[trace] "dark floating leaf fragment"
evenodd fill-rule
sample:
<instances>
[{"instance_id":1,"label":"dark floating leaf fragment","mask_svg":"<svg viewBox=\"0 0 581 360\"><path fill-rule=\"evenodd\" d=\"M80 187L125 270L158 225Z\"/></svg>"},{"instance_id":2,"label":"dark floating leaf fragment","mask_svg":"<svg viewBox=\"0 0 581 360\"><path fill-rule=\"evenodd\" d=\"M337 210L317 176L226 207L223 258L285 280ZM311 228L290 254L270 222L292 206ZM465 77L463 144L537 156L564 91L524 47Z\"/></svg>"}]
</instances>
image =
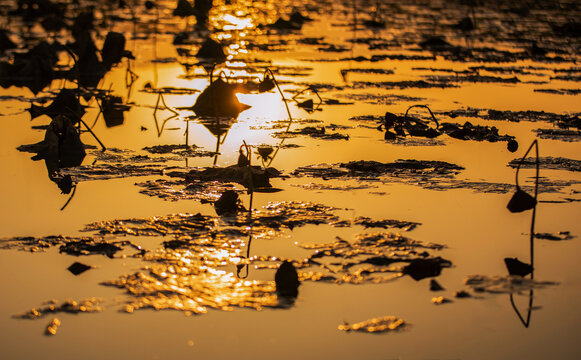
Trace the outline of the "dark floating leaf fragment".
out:
<instances>
[{"instance_id":1,"label":"dark floating leaf fragment","mask_svg":"<svg viewBox=\"0 0 581 360\"><path fill-rule=\"evenodd\" d=\"M285 260L280 266L276 272L275 277L276 291L279 296L284 297L291 297L296 298L298 295L298 288L300 284L298 277L298 274L294 266L291 262Z\"/></svg>"},{"instance_id":2,"label":"dark floating leaf fragment","mask_svg":"<svg viewBox=\"0 0 581 360\"><path fill-rule=\"evenodd\" d=\"M423 279L423 278L439 276L441 272L442 268L451 266L451 262L440 257L435 258L421 259L413 259L409 264L404 267L402 272L407 275L410 275L413 279L417 281Z\"/></svg>"},{"instance_id":3,"label":"dark floating leaf fragment","mask_svg":"<svg viewBox=\"0 0 581 360\"><path fill-rule=\"evenodd\" d=\"M214 207L218 215L235 214L240 210L244 210L239 204L239 198L238 193L232 190L226 190L214 204Z\"/></svg>"},{"instance_id":4,"label":"dark floating leaf fragment","mask_svg":"<svg viewBox=\"0 0 581 360\"><path fill-rule=\"evenodd\" d=\"M435 279L431 279L430 282L430 291L441 291L445 290Z\"/></svg>"},{"instance_id":5,"label":"dark floating leaf fragment","mask_svg":"<svg viewBox=\"0 0 581 360\"><path fill-rule=\"evenodd\" d=\"M505 258L504 261L508 271L510 275L514 275L523 276L523 277L533 272L533 267L529 264L521 262L521 261L516 258Z\"/></svg>"},{"instance_id":6,"label":"dark floating leaf fragment","mask_svg":"<svg viewBox=\"0 0 581 360\"><path fill-rule=\"evenodd\" d=\"M559 157L540 157L539 162L540 168L546 169L557 170L565 170L575 172L581 172L581 160L576 160L567 158ZM521 168L536 168L536 158L529 157L531 158L519 159L515 159L509 162L509 167L516 168L521 162Z\"/></svg>"},{"instance_id":7,"label":"dark floating leaf fragment","mask_svg":"<svg viewBox=\"0 0 581 360\"><path fill-rule=\"evenodd\" d=\"M521 189L517 185L517 190L513 195L507 205L508 210L513 213L519 213L528 210L532 209L537 205L537 200L533 197Z\"/></svg>"},{"instance_id":8,"label":"dark floating leaf fragment","mask_svg":"<svg viewBox=\"0 0 581 360\"><path fill-rule=\"evenodd\" d=\"M84 107L80 103L76 95L75 90L64 88L59 91L59 92L54 99L51 104L45 107L39 106L32 104L28 110L30 113L32 120L42 115L47 115L53 119L60 114L69 117L75 124L85 113Z\"/></svg>"},{"instance_id":9,"label":"dark floating leaf fragment","mask_svg":"<svg viewBox=\"0 0 581 360\"><path fill-rule=\"evenodd\" d=\"M236 95L238 88L238 84L230 84L219 78L206 87L203 91L197 98L195 104L190 108L199 116L224 117L229 117L236 118L243 111L251 107L247 105L240 103Z\"/></svg>"},{"instance_id":10,"label":"dark floating leaf fragment","mask_svg":"<svg viewBox=\"0 0 581 360\"><path fill-rule=\"evenodd\" d=\"M75 262L66 269L71 272L74 275L78 275L92 268L93 267L79 262Z\"/></svg>"},{"instance_id":11,"label":"dark floating leaf fragment","mask_svg":"<svg viewBox=\"0 0 581 360\"><path fill-rule=\"evenodd\" d=\"M462 290L455 292L455 297L458 298L467 298L471 297L470 293L467 292L463 290Z\"/></svg>"},{"instance_id":12,"label":"dark floating leaf fragment","mask_svg":"<svg viewBox=\"0 0 581 360\"><path fill-rule=\"evenodd\" d=\"M537 239L553 241L557 241L570 240L576 237L577 236L571 235L570 231L562 231L556 234L550 233L535 233L534 236Z\"/></svg>"}]
</instances>

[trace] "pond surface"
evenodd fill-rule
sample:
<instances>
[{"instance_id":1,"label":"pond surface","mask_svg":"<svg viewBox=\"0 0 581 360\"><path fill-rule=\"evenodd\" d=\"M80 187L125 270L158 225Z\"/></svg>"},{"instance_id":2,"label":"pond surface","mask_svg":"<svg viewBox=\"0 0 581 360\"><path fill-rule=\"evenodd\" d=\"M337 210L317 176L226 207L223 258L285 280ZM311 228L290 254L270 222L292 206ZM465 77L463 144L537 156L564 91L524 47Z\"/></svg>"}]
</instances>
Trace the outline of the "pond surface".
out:
<instances>
[{"instance_id":1,"label":"pond surface","mask_svg":"<svg viewBox=\"0 0 581 360\"><path fill-rule=\"evenodd\" d=\"M69 3L0 1L2 17L0 83L0 159L3 166L0 225L1 357L8 359L56 358L63 359L317 358L446 359L578 359L581 353L577 337L581 329L581 266L579 261L581 225L581 121L579 45L581 5L576 1L336 1L276 1L198 1L196 6L172 1L80 1Z\"/></svg>"}]
</instances>

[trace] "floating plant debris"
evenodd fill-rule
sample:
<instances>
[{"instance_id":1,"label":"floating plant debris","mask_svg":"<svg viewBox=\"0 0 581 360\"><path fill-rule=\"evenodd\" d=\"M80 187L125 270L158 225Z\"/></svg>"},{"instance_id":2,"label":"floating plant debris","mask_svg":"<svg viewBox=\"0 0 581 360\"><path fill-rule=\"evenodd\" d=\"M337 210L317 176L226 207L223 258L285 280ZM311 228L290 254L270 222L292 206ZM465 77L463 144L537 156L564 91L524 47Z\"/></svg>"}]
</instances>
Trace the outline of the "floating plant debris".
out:
<instances>
[{"instance_id":1,"label":"floating plant debris","mask_svg":"<svg viewBox=\"0 0 581 360\"><path fill-rule=\"evenodd\" d=\"M441 291L445 290L435 279L431 279L430 282L430 291Z\"/></svg>"},{"instance_id":2,"label":"floating plant debris","mask_svg":"<svg viewBox=\"0 0 581 360\"><path fill-rule=\"evenodd\" d=\"M103 180L136 176L162 175L165 170L174 169L177 167L168 167L153 164L147 165L123 164L96 164L94 165L89 165L79 166L72 168L64 169L62 173L73 177L75 181L82 181Z\"/></svg>"},{"instance_id":3,"label":"floating plant debris","mask_svg":"<svg viewBox=\"0 0 581 360\"><path fill-rule=\"evenodd\" d=\"M150 180L143 182L134 184L141 188L139 192L146 195L171 201L186 200L192 200L214 202L223 192L237 188L233 184L225 183L210 182L196 181L188 184L181 180L156 179L158 180Z\"/></svg>"},{"instance_id":4,"label":"floating plant debris","mask_svg":"<svg viewBox=\"0 0 581 360\"><path fill-rule=\"evenodd\" d=\"M70 266L66 269L74 275L78 275L92 268L93 267L82 263L76 262Z\"/></svg>"},{"instance_id":5,"label":"floating plant debris","mask_svg":"<svg viewBox=\"0 0 581 360\"><path fill-rule=\"evenodd\" d=\"M260 188L271 188L270 178L279 176L280 172L273 168L268 168L264 169L257 166L245 166L233 165L225 168L213 167L200 170L192 170L185 176L186 182L191 183L197 181L201 181L205 182L210 181L229 182L238 183L247 188L251 188L255 189Z\"/></svg>"},{"instance_id":6,"label":"floating plant debris","mask_svg":"<svg viewBox=\"0 0 581 360\"><path fill-rule=\"evenodd\" d=\"M439 161L403 160L397 160L392 163L385 163L361 160L332 165L323 164L301 167L295 170L292 174L296 176L303 176L320 177L325 179L344 178L356 178L362 180L379 180L383 177L392 181L400 182L409 181L416 183L433 183L435 179L451 178L460 171L463 167L445 162Z\"/></svg>"},{"instance_id":7,"label":"floating plant debris","mask_svg":"<svg viewBox=\"0 0 581 360\"><path fill-rule=\"evenodd\" d=\"M175 144L171 145L158 145L146 147L142 149L152 154L176 154L181 156L194 157L210 157L216 155L216 153L208 151L200 150L197 146L193 145L181 145Z\"/></svg>"},{"instance_id":8,"label":"floating plant debris","mask_svg":"<svg viewBox=\"0 0 581 360\"><path fill-rule=\"evenodd\" d=\"M571 235L570 231L562 231L555 234L551 233L535 233L534 236L537 239L553 241L557 241L570 240L576 237L577 236Z\"/></svg>"},{"instance_id":9,"label":"floating plant debris","mask_svg":"<svg viewBox=\"0 0 581 360\"><path fill-rule=\"evenodd\" d=\"M535 130L541 139L560 140L558 141L574 142L581 141L581 130L556 129L539 129Z\"/></svg>"},{"instance_id":10,"label":"floating plant debris","mask_svg":"<svg viewBox=\"0 0 581 360\"><path fill-rule=\"evenodd\" d=\"M33 320L41 318L51 314L62 313L69 313L73 314L84 313L95 313L104 311L101 305L104 300L96 298L87 298L79 301L71 300L66 300L60 303L55 300L49 301L45 306L38 308L34 308L20 315L15 315L14 318L25 319L29 319Z\"/></svg>"},{"instance_id":11,"label":"floating plant debris","mask_svg":"<svg viewBox=\"0 0 581 360\"><path fill-rule=\"evenodd\" d=\"M215 225L215 219L209 216L203 215L199 214L177 214L160 217L156 217L145 219L132 219L103 221L89 224L85 227L85 231L98 231L103 234L122 234L140 236L150 236L204 232L211 230Z\"/></svg>"},{"instance_id":12,"label":"floating plant debris","mask_svg":"<svg viewBox=\"0 0 581 360\"><path fill-rule=\"evenodd\" d=\"M540 157L539 160L540 167L544 169L559 170L565 170L573 172L577 172L581 171L581 161L560 157ZM527 158L522 160L520 159L513 160L509 163L509 167L516 168L520 162L522 168L532 168L536 167L536 158Z\"/></svg>"},{"instance_id":13,"label":"floating plant debris","mask_svg":"<svg viewBox=\"0 0 581 360\"><path fill-rule=\"evenodd\" d=\"M207 312L207 308L222 310L231 310L235 307L248 308L259 310L265 307L278 307L278 302L273 281L253 281L237 279L233 274L220 270L216 270L202 266L194 266L190 263L180 262L172 265L155 265L142 272L121 276L118 280L105 281L101 284L126 290L130 296L123 310L129 313L141 309L149 309L162 310L167 309L183 311L192 314L202 314Z\"/></svg>"},{"instance_id":14,"label":"floating plant debris","mask_svg":"<svg viewBox=\"0 0 581 360\"><path fill-rule=\"evenodd\" d=\"M98 236L74 237L60 236L30 237L16 237L2 240L0 244L0 248L7 249L15 248L32 252L38 252L49 248L58 246L61 253L78 256L85 255L105 255L111 258L118 252L127 247L132 248L139 251L139 253L143 253L142 249L129 241L119 241Z\"/></svg>"},{"instance_id":15,"label":"floating plant debris","mask_svg":"<svg viewBox=\"0 0 581 360\"><path fill-rule=\"evenodd\" d=\"M499 293L519 293L523 291L557 285L558 283L550 281L541 281L532 279L524 278L521 276L516 275L510 276L497 276L475 275L470 275L465 279L465 284L469 286L478 292Z\"/></svg>"},{"instance_id":16,"label":"floating plant debris","mask_svg":"<svg viewBox=\"0 0 581 360\"><path fill-rule=\"evenodd\" d=\"M457 291L454 296L457 298L467 298L472 297L469 293L463 290L459 290L461 291Z\"/></svg>"},{"instance_id":17,"label":"floating plant debris","mask_svg":"<svg viewBox=\"0 0 581 360\"><path fill-rule=\"evenodd\" d=\"M432 303L437 304L435 305L440 305L453 302L449 299L442 296L438 296L440 297L434 297L431 299Z\"/></svg>"},{"instance_id":18,"label":"floating plant debris","mask_svg":"<svg viewBox=\"0 0 581 360\"><path fill-rule=\"evenodd\" d=\"M314 127L308 126L303 128L295 130L276 133L273 134L274 137L284 138L297 136L300 135L306 135L315 138L327 140L349 140L349 135L337 133L327 133L325 127Z\"/></svg>"},{"instance_id":19,"label":"floating plant debris","mask_svg":"<svg viewBox=\"0 0 581 360\"><path fill-rule=\"evenodd\" d=\"M523 277L529 274L534 270L532 266L528 264L522 262L516 258L505 258L504 261L508 271L510 275L515 275Z\"/></svg>"},{"instance_id":20,"label":"floating plant debris","mask_svg":"<svg viewBox=\"0 0 581 360\"><path fill-rule=\"evenodd\" d=\"M384 316L352 324L346 323L338 326L338 329L344 331L355 331L369 333L386 333L401 329L405 327L406 323L403 319L393 316Z\"/></svg>"},{"instance_id":21,"label":"floating plant debris","mask_svg":"<svg viewBox=\"0 0 581 360\"><path fill-rule=\"evenodd\" d=\"M337 283L348 283L355 284L388 282L407 274L418 280L422 278L439 275L442 268L451 267L451 262L440 257L431 256L426 250L441 250L443 245L422 243L393 233L368 233L358 235L356 241L350 242L340 239L332 243L320 244L299 244L301 248L315 250L308 260L308 268L301 267L301 270L310 270L301 272L302 280L329 281ZM322 268L318 273L311 270L312 266ZM385 273L392 273L386 276Z\"/></svg>"},{"instance_id":22,"label":"floating plant debris","mask_svg":"<svg viewBox=\"0 0 581 360\"><path fill-rule=\"evenodd\" d=\"M45 335L56 335L57 331L61 324L61 321L57 318L53 318L49 323L45 331Z\"/></svg>"},{"instance_id":23,"label":"floating plant debris","mask_svg":"<svg viewBox=\"0 0 581 360\"><path fill-rule=\"evenodd\" d=\"M364 189L377 188L370 185L360 184L362 185L343 185L339 184L335 185L329 184L309 183L307 184L292 184L291 186L299 187L304 189L320 191L327 190L343 191L360 190Z\"/></svg>"},{"instance_id":24,"label":"floating plant debris","mask_svg":"<svg viewBox=\"0 0 581 360\"><path fill-rule=\"evenodd\" d=\"M412 259L402 270L404 274L409 275L415 280L420 280L424 278L430 277L439 276L443 267L447 267L451 266L451 262L447 260L446 260L439 257L435 258L422 258Z\"/></svg>"}]
</instances>

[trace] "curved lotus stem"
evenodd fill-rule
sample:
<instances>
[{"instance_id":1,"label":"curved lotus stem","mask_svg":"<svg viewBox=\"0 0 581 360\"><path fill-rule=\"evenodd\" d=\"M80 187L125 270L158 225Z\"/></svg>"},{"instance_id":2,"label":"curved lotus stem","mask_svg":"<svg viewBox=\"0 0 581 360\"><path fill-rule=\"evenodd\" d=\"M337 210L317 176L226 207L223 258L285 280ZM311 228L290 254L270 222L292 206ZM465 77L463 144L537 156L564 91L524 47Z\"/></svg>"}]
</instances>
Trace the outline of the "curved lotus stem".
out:
<instances>
[{"instance_id":1,"label":"curved lotus stem","mask_svg":"<svg viewBox=\"0 0 581 360\"><path fill-rule=\"evenodd\" d=\"M267 68L265 71L265 76L267 73L271 75L274 83L277 88L278 91L281 96L282 100L285 105L289 117L289 121L293 122L292 121L292 118L290 110L288 106L287 101L275 78L274 74L271 69Z\"/></svg>"},{"instance_id":2,"label":"curved lotus stem","mask_svg":"<svg viewBox=\"0 0 581 360\"><path fill-rule=\"evenodd\" d=\"M519 185L518 176L520 169L521 166L524 162L527 156L533 147L534 146L535 146L536 152L536 174L535 199L536 199L538 191L539 168L540 167L539 156L538 140L536 138L531 144L519 162L517 166L515 177L515 185L520 189Z\"/></svg>"},{"instance_id":3,"label":"curved lotus stem","mask_svg":"<svg viewBox=\"0 0 581 360\"><path fill-rule=\"evenodd\" d=\"M439 123L438 121L432 112L430 108L426 105L423 105L418 104L410 106L407 110L404 116L407 117L410 110L411 109L415 107L419 107L424 108L428 110L433 120L436 124L436 129L440 128L439 127Z\"/></svg>"},{"instance_id":4,"label":"curved lotus stem","mask_svg":"<svg viewBox=\"0 0 581 360\"><path fill-rule=\"evenodd\" d=\"M72 192L65 204L60 208L60 211L63 211L69 204L73 198L76 192L77 185L74 185L73 188Z\"/></svg>"}]
</instances>

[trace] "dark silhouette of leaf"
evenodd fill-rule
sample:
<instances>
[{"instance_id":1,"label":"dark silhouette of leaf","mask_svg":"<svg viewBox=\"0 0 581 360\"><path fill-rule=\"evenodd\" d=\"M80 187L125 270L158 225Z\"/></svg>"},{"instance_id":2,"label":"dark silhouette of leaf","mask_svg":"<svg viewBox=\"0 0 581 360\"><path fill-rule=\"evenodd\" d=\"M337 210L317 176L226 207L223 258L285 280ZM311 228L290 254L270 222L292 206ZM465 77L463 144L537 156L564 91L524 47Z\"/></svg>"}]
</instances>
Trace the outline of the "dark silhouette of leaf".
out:
<instances>
[{"instance_id":1,"label":"dark silhouette of leaf","mask_svg":"<svg viewBox=\"0 0 581 360\"><path fill-rule=\"evenodd\" d=\"M222 45L216 41L208 37L202 44L196 55L198 59L206 60L210 60L214 63L221 63L226 60L226 56L223 49Z\"/></svg>"},{"instance_id":2,"label":"dark silhouette of leaf","mask_svg":"<svg viewBox=\"0 0 581 360\"><path fill-rule=\"evenodd\" d=\"M4 29L0 29L0 53L2 53L8 50L17 48L17 45L10 39L6 30Z\"/></svg>"},{"instance_id":3,"label":"dark silhouette of leaf","mask_svg":"<svg viewBox=\"0 0 581 360\"><path fill-rule=\"evenodd\" d=\"M109 32L106 37L101 53L103 65L107 71L111 69L113 65L118 64L124 56L126 39L124 35L120 33L114 32Z\"/></svg>"},{"instance_id":4,"label":"dark silhouette of leaf","mask_svg":"<svg viewBox=\"0 0 581 360\"><path fill-rule=\"evenodd\" d=\"M64 115L73 120L74 123L79 122L76 120L83 116L85 112L84 108L80 103L75 94L75 90L64 88L62 88L51 104L45 107L37 106L32 104L29 110L32 120L42 115L46 115L54 119L57 115Z\"/></svg>"},{"instance_id":5,"label":"dark silhouette of leaf","mask_svg":"<svg viewBox=\"0 0 581 360\"><path fill-rule=\"evenodd\" d=\"M0 86L7 87L13 86L29 88L32 92L36 94L49 85L55 76L53 68L56 64L58 60L58 54L56 48L45 41L43 41L25 53L15 54L13 62L0 62Z\"/></svg>"},{"instance_id":6,"label":"dark silhouette of leaf","mask_svg":"<svg viewBox=\"0 0 581 360\"><path fill-rule=\"evenodd\" d=\"M442 267L449 267L451 264L451 262L440 257L435 258L421 259L415 259L411 260L409 264L403 268L403 273L411 276L415 281L420 280L424 278L430 277L434 277L440 275Z\"/></svg>"},{"instance_id":7,"label":"dark silhouette of leaf","mask_svg":"<svg viewBox=\"0 0 581 360\"><path fill-rule=\"evenodd\" d=\"M109 95L102 98L102 108L104 120L107 127L112 127L122 125L124 122L124 112L129 110L131 108L127 105L123 104L123 101L121 97Z\"/></svg>"},{"instance_id":8,"label":"dark silhouette of leaf","mask_svg":"<svg viewBox=\"0 0 581 360\"><path fill-rule=\"evenodd\" d=\"M275 274L276 291L279 296L286 297L291 297L296 298L298 295L298 288L300 284L298 278L298 274L294 266L291 262L284 260Z\"/></svg>"},{"instance_id":9,"label":"dark silhouette of leaf","mask_svg":"<svg viewBox=\"0 0 581 360\"><path fill-rule=\"evenodd\" d=\"M510 275L516 275L524 277L525 276L529 274L533 271L533 267L530 264L524 263L520 261L516 258L505 258L504 261L508 271Z\"/></svg>"},{"instance_id":10,"label":"dark silhouette of leaf","mask_svg":"<svg viewBox=\"0 0 581 360\"><path fill-rule=\"evenodd\" d=\"M431 279L430 282L430 291L441 291L445 289L435 280L435 279Z\"/></svg>"},{"instance_id":11,"label":"dark silhouette of leaf","mask_svg":"<svg viewBox=\"0 0 581 360\"><path fill-rule=\"evenodd\" d=\"M240 103L236 95L237 85L233 84L229 84L220 78L211 83L198 97L192 109L198 116L229 117L235 118L243 111L251 107L247 105Z\"/></svg>"},{"instance_id":12,"label":"dark silhouette of leaf","mask_svg":"<svg viewBox=\"0 0 581 360\"><path fill-rule=\"evenodd\" d=\"M80 274L92 268L92 267L79 262L75 262L70 266L66 269L68 270L75 276Z\"/></svg>"},{"instance_id":13,"label":"dark silhouette of leaf","mask_svg":"<svg viewBox=\"0 0 581 360\"><path fill-rule=\"evenodd\" d=\"M536 206L537 202L536 199L518 187L517 189L507 205L508 210L513 213L517 213L532 209Z\"/></svg>"},{"instance_id":14,"label":"dark silhouette of leaf","mask_svg":"<svg viewBox=\"0 0 581 360\"><path fill-rule=\"evenodd\" d=\"M38 153L31 159L36 160L44 159L50 176L55 173L60 169L69 167L79 166L82 162L86 154L84 149L84 145L81 140L73 124L68 117L61 115L57 115L52 121L46 131L45 138L42 142L35 144L22 146L18 148L21 151L33 152Z\"/></svg>"},{"instance_id":15,"label":"dark silhouette of leaf","mask_svg":"<svg viewBox=\"0 0 581 360\"><path fill-rule=\"evenodd\" d=\"M215 210L218 215L222 215L230 213L230 214L234 214L239 211L238 200L239 197L236 191L228 190L221 194L220 198L214 203Z\"/></svg>"},{"instance_id":16,"label":"dark silhouette of leaf","mask_svg":"<svg viewBox=\"0 0 581 360\"><path fill-rule=\"evenodd\" d=\"M187 17L196 15L194 8L189 1L185 0L178 0L176 8L173 11L173 15L176 16L183 17Z\"/></svg>"}]
</instances>

